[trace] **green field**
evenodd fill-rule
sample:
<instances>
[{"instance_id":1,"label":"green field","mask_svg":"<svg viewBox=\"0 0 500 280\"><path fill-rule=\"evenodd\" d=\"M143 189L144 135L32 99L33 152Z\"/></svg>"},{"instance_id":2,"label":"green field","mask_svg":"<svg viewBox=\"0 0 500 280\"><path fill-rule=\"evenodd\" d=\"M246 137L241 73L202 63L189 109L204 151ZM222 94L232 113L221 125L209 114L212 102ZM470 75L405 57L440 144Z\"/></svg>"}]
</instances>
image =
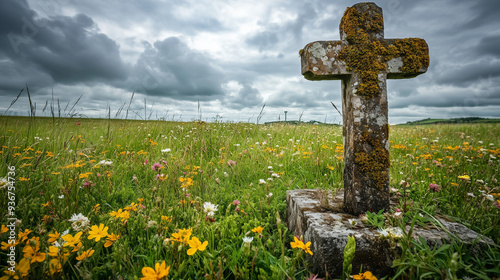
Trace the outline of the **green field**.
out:
<instances>
[{"instance_id":1,"label":"green field","mask_svg":"<svg viewBox=\"0 0 500 280\"><path fill-rule=\"evenodd\" d=\"M168 279L305 279L309 276L307 256L315 250L305 246L292 248L293 237L286 227L286 190L305 188L336 189L342 187L343 152L341 127L309 124L295 125L280 124L266 125L223 123L41 118L0 117L0 194L1 240L0 268L8 280L10 253L15 254L17 279L156 279L168 275ZM386 223L431 224L433 216L446 216L460 222L500 243L500 187L499 181L500 124L391 126L391 188L399 200L403 218L397 221L386 215ZM491 248L478 257L456 241L443 248L428 248L403 236L396 240L401 250L395 268L401 279L487 279L500 277L500 251L498 247ZM342 275L331 275L329 279L340 279ZM376 275L378 279L392 276Z\"/></svg>"}]
</instances>

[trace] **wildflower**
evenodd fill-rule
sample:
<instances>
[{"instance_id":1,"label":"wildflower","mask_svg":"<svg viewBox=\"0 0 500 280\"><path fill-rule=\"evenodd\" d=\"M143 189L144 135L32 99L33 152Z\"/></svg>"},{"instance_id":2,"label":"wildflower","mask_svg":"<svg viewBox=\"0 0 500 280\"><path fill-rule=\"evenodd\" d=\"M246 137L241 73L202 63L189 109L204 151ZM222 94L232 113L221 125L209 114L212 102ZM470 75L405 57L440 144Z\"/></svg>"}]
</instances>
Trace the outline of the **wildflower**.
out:
<instances>
[{"instance_id":1,"label":"wildflower","mask_svg":"<svg viewBox=\"0 0 500 280\"><path fill-rule=\"evenodd\" d=\"M491 201L495 201L494 197L492 195L488 194L483 194L483 198L484 197L489 200Z\"/></svg>"},{"instance_id":2,"label":"wildflower","mask_svg":"<svg viewBox=\"0 0 500 280\"><path fill-rule=\"evenodd\" d=\"M58 257L59 253L59 248L55 246L50 246L49 248L49 252L47 254L52 257Z\"/></svg>"},{"instance_id":3,"label":"wildflower","mask_svg":"<svg viewBox=\"0 0 500 280\"><path fill-rule=\"evenodd\" d=\"M494 206L500 210L500 200L498 200L492 204L494 205Z\"/></svg>"},{"instance_id":4,"label":"wildflower","mask_svg":"<svg viewBox=\"0 0 500 280\"><path fill-rule=\"evenodd\" d=\"M32 231L28 229L24 229L26 230L23 232L19 232L18 235L18 239L20 242L24 242L28 237L28 236Z\"/></svg>"},{"instance_id":5,"label":"wildflower","mask_svg":"<svg viewBox=\"0 0 500 280\"><path fill-rule=\"evenodd\" d=\"M114 163L112 161L102 160L97 164L105 166L110 166Z\"/></svg>"},{"instance_id":6,"label":"wildflower","mask_svg":"<svg viewBox=\"0 0 500 280\"><path fill-rule=\"evenodd\" d=\"M72 225L73 229L76 231L81 231L85 229L90 223L89 219L86 217L81 214L83 213L78 213L80 214L73 214L71 218L67 221L73 222Z\"/></svg>"},{"instance_id":7,"label":"wildflower","mask_svg":"<svg viewBox=\"0 0 500 280\"><path fill-rule=\"evenodd\" d=\"M77 256L76 259L78 260L82 260L86 258L88 258L93 255L93 253L96 251L92 249L91 249L84 251L82 254Z\"/></svg>"},{"instance_id":8,"label":"wildflower","mask_svg":"<svg viewBox=\"0 0 500 280\"><path fill-rule=\"evenodd\" d=\"M263 179L259 179L259 185L266 184L268 183Z\"/></svg>"},{"instance_id":9,"label":"wildflower","mask_svg":"<svg viewBox=\"0 0 500 280\"><path fill-rule=\"evenodd\" d=\"M378 229L377 231L380 235L382 237L387 237L389 235L387 231L388 230L382 229Z\"/></svg>"},{"instance_id":10,"label":"wildflower","mask_svg":"<svg viewBox=\"0 0 500 280\"><path fill-rule=\"evenodd\" d=\"M357 224L357 220L353 219L348 219L348 221L349 225L354 226L358 225Z\"/></svg>"},{"instance_id":11,"label":"wildflower","mask_svg":"<svg viewBox=\"0 0 500 280\"><path fill-rule=\"evenodd\" d=\"M9 182L5 177L1 177L0 180L0 189L4 189L9 183Z\"/></svg>"},{"instance_id":12,"label":"wildflower","mask_svg":"<svg viewBox=\"0 0 500 280\"><path fill-rule=\"evenodd\" d=\"M251 230L252 232L261 234L263 230L263 227L259 226Z\"/></svg>"},{"instance_id":13,"label":"wildflower","mask_svg":"<svg viewBox=\"0 0 500 280\"><path fill-rule=\"evenodd\" d=\"M299 240L295 235L294 238L294 242L291 242L290 244L292 248L300 248L304 245L303 244L302 240Z\"/></svg>"},{"instance_id":14,"label":"wildflower","mask_svg":"<svg viewBox=\"0 0 500 280\"><path fill-rule=\"evenodd\" d=\"M250 244L253 240L253 237L244 237L242 238L244 243L246 244Z\"/></svg>"},{"instance_id":15,"label":"wildflower","mask_svg":"<svg viewBox=\"0 0 500 280\"><path fill-rule=\"evenodd\" d=\"M267 198L271 198L273 194L272 193L271 191L268 195L266 195Z\"/></svg>"},{"instance_id":16,"label":"wildflower","mask_svg":"<svg viewBox=\"0 0 500 280\"><path fill-rule=\"evenodd\" d=\"M214 216L214 212L218 211L218 205L215 205L209 202L206 202L203 204L204 212L207 213L207 216L212 217Z\"/></svg>"},{"instance_id":17,"label":"wildflower","mask_svg":"<svg viewBox=\"0 0 500 280\"><path fill-rule=\"evenodd\" d=\"M63 235L62 238L65 242L63 245L65 247L69 246L73 247L77 247L77 245L81 244L80 239L80 238L83 233L81 232L77 232L74 237L70 234Z\"/></svg>"},{"instance_id":18,"label":"wildflower","mask_svg":"<svg viewBox=\"0 0 500 280\"><path fill-rule=\"evenodd\" d=\"M165 148L167 149L162 149L161 151L162 153L166 153L171 152L171 149L169 148Z\"/></svg>"},{"instance_id":19,"label":"wildflower","mask_svg":"<svg viewBox=\"0 0 500 280\"><path fill-rule=\"evenodd\" d=\"M46 256L46 254L44 253L40 253L39 251L39 247L38 245L34 247L29 245L27 245L27 246L23 248L24 258L30 259L31 261L31 263L38 262L42 262L45 260Z\"/></svg>"},{"instance_id":20,"label":"wildflower","mask_svg":"<svg viewBox=\"0 0 500 280\"><path fill-rule=\"evenodd\" d=\"M163 279L163 278L168 276L170 268L170 266L166 266L165 261L164 261L160 264L161 263L156 263L155 265L155 269L154 269L150 267L143 267L142 270L143 277L139 279L142 280L154 280Z\"/></svg>"},{"instance_id":21,"label":"wildflower","mask_svg":"<svg viewBox=\"0 0 500 280\"><path fill-rule=\"evenodd\" d=\"M353 275L352 277L356 280L365 280L363 279L370 280L377 280L377 279L370 271L366 271L366 272L358 274L359 275Z\"/></svg>"},{"instance_id":22,"label":"wildflower","mask_svg":"<svg viewBox=\"0 0 500 280\"><path fill-rule=\"evenodd\" d=\"M199 251L203 251L205 250L207 245L208 245L208 241L204 241L202 244L197 237L193 237L192 239L187 242L190 247L190 248L187 252L188 255L194 255L199 249Z\"/></svg>"},{"instance_id":23,"label":"wildflower","mask_svg":"<svg viewBox=\"0 0 500 280\"><path fill-rule=\"evenodd\" d=\"M180 230L176 233L173 233L171 237L172 241L176 241L182 243L182 244L187 243L192 233L192 228L188 228L190 229L178 229Z\"/></svg>"},{"instance_id":24,"label":"wildflower","mask_svg":"<svg viewBox=\"0 0 500 280\"><path fill-rule=\"evenodd\" d=\"M311 242L307 242L304 246L303 248L304 252L309 253L307 254L313 255L313 253L310 249Z\"/></svg>"},{"instance_id":25,"label":"wildflower","mask_svg":"<svg viewBox=\"0 0 500 280\"><path fill-rule=\"evenodd\" d=\"M171 222L173 218L168 216L163 216L162 214L161 219L162 221Z\"/></svg>"},{"instance_id":26,"label":"wildflower","mask_svg":"<svg viewBox=\"0 0 500 280\"><path fill-rule=\"evenodd\" d=\"M11 279L10 276L11 276L15 279L19 279L19 276L23 278L27 276L29 272L30 268L30 262L28 259L24 258L17 264L16 264L14 269L13 270L7 269L3 272L7 274L8 275L1 278L2 279Z\"/></svg>"},{"instance_id":27,"label":"wildflower","mask_svg":"<svg viewBox=\"0 0 500 280\"><path fill-rule=\"evenodd\" d=\"M466 175L461 175L463 176L458 176L458 178L463 180L468 181L470 180L470 176Z\"/></svg>"},{"instance_id":28,"label":"wildflower","mask_svg":"<svg viewBox=\"0 0 500 280\"><path fill-rule=\"evenodd\" d=\"M434 192L440 192L441 189L439 185L432 183L429 185L429 189L433 191Z\"/></svg>"},{"instance_id":29,"label":"wildflower","mask_svg":"<svg viewBox=\"0 0 500 280\"><path fill-rule=\"evenodd\" d=\"M476 196L472 193L467 193L468 196L474 197Z\"/></svg>"},{"instance_id":30,"label":"wildflower","mask_svg":"<svg viewBox=\"0 0 500 280\"><path fill-rule=\"evenodd\" d=\"M399 238L403 237L403 232L401 228L397 227L391 227L387 229L387 232L390 237L398 239Z\"/></svg>"},{"instance_id":31,"label":"wildflower","mask_svg":"<svg viewBox=\"0 0 500 280\"><path fill-rule=\"evenodd\" d=\"M108 227L105 227L104 224L100 224L99 226L96 225L92 226L90 232L89 230L89 234L88 239L95 239L96 243L97 242L102 238L106 237L108 235L107 233Z\"/></svg>"},{"instance_id":32,"label":"wildflower","mask_svg":"<svg viewBox=\"0 0 500 280\"><path fill-rule=\"evenodd\" d=\"M241 202L238 200L234 200L233 203L234 206L236 206L240 205Z\"/></svg>"},{"instance_id":33,"label":"wildflower","mask_svg":"<svg viewBox=\"0 0 500 280\"><path fill-rule=\"evenodd\" d=\"M311 242L307 242L305 245L302 240L298 239L295 235L294 237L294 242L291 242L290 244L292 248L299 248L303 250L307 253L311 255L313 255L313 253L310 249Z\"/></svg>"},{"instance_id":34,"label":"wildflower","mask_svg":"<svg viewBox=\"0 0 500 280\"><path fill-rule=\"evenodd\" d=\"M157 227L157 222L153 220L152 220L148 221L148 222L146 226L146 228L153 228Z\"/></svg>"},{"instance_id":35,"label":"wildflower","mask_svg":"<svg viewBox=\"0 0 500 280\"><path fill-rule=\"evenodd\" d=\"M119 235L114 234L112 233L113 234L108 234L107 238L106 239L106 243L105 241L104 247L108 247L110 246L119 239Z\"/></svg>"},{"instance_id":36,"label":"wildflower","mask_svg":"<svg viewBox=\"0 0 500 280\"><path fill-rule=\"evenodd\" d=\"M227 165L228 163L229 168L230 167L236 166L237 162L232 160L228 160Z\"/></svg>"},{"instance_id":37,"label":"wildflower","mask_svg":"<svg viewBox=\"0 0 500 280\"><path fill-rule=\"evenodd\" d=\"M138 207L139 205L133 202L132 201L131 205L124 207L124 211L125 210L130 212L131 211L137 212L138 211Z\"/></svg>"},{"instance_id":38,"label":"wildflower","mask_svg":"<svg viewBox=\"0 0 500 280\"><path fill-rule=\"evenodd\" d=\"M59 272L62 272L62 266L59 260L57 259L52 259L49 263L49 273L52 275Z\"/></svg>"},{"instance_id":39,"label":"wildflower","mask_svg":"<svg viewBox=\"0 0 500 280\"><path fill-rule=\"evenodd\" d=\"M154 163L151 168L152 168L152 170L156 171L160 169L161 169L162 165L161 167L161 164L157 163Z\"/></svg>"},{"instance_id":40,"label":"wildflower","mask_svg":"<svg viewBox=\"0 0 500 280\"><path fill-rule=\"evenodd\" d=\"M8 231L10 229L4 225L2 225L0 231L0 235Z\"/></svg>"},{"instance_id":41,"label":"wildflower","mask_svg":"<svg viewBox=\"0 0 500 280\"><path fill-rule=\"evenodd\" d=\"M49 237L48 242L52 244L53 243L57 241L61 235L61 234L56 231L58 230L55 230L55 232L51 234L48 234Z\"/></svg>"},{"instance_id":42,"label":"wildflower","mask_svg":"<svg viewBox=\"0 0 500 280\"><path fill-rule=\"evenodd\" d=\"M127 220L130 216L129 212L127 211L123 211L123 209L119 209L118 211L113 211L108 214L116 218L121 218L123 222L124 221Z\"/></svg>"}]
</instances>

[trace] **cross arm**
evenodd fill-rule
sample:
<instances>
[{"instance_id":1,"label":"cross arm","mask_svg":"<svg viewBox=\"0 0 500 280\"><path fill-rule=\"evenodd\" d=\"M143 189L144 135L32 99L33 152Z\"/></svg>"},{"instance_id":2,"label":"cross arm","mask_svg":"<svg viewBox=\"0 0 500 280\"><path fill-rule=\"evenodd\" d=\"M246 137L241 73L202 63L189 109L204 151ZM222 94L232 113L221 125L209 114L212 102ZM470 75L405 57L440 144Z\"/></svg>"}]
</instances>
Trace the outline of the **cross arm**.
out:
<instances>
[{"instance_id":1,"label":"cross arm","mask_svg":"<svg viewBox=\"0 0 500 280\"><path fill-rule=\"evenodd\" d=\"M338 57L343 47L342 41L318 41L310 43L304 47L304 49L300 51L301 59L301 67L302 73L307 80L340 80L344 79L352 72L347 71L345 62Z\"/></svg>"},{"instance_id":2,"label":"cross arm","mask_svg":"<svg viewBox=\"0 0 500 280\"><path fill-rule=\"evenodd\" d=\"M385 48L387 52L386 56L387 76L388 79L397 79L412 78L417 76L426 72L429 66L429 53L428 46L425 40L418 38L409 38L405 39L385 39Z\"/></svg>"}]
</instances>

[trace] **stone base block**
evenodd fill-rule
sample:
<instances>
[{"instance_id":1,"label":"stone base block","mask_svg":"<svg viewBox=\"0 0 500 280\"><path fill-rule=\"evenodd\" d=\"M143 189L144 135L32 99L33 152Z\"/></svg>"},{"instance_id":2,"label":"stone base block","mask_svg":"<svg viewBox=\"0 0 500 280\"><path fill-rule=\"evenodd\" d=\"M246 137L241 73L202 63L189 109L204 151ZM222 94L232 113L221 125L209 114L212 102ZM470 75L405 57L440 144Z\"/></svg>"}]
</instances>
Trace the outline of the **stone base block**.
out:
<instances>
[{"instance_id":1,"label":"stone base block","mask_svg":"<svg viewBox=\"0 0 500 280\"><path fill-rule=\"evenodd\" d=\"M338 277L342 274L343 252L349 236L354 236L356 240L356 250L353 262L353 273L359 272L362 265L363 271L371 271L375 276L380 277L391 274L395 271L391 267L393 261L396 257L395 252L390 247L388 239L380 239L380 233L375 229L362 225L361 218L342 213L343 189L333 195L328 196L328 210L319 202L324 199L320 191L309 189L287 190L287 217L289 230L296 236L303 236L305 242L311 241L312 256L308 256L308 261L312 266L311 271L324 276L326 271L333 277ZM449 239L449 233L456 235L465 244L470 244L472 250L481 251L481 245L494 245L493 241L489 238L482 236L462 225L437 218L450 233L433 227L428 228L414 227L413 238L423 237L430 246L438 246ZM355 220L357 225L353 226L347 221L351 219Z\"/></svg>"}]
</instances>

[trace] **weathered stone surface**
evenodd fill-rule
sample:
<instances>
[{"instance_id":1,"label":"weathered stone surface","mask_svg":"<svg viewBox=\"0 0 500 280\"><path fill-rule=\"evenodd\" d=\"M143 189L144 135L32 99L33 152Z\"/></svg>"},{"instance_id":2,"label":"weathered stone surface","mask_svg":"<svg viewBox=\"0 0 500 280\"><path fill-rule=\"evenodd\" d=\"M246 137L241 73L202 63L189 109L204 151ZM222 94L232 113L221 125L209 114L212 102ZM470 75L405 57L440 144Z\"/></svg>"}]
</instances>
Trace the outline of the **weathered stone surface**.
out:
<instances>
[{"instance_id":1,"label":"weathered stone surface","mask_svg":"<svg viewBox=\"0 0 500 280\"><path fill-rule=\"evenodd\" d=\"M396 256L392 250L388 240L380 238L380 234L374 229L366 226L354 227L347 220L352 219L356 220L358 225L363 225L359 217L335 211L331 209L342 209L343 192L339 191L335 197L330 196L328 201L329 209L325 209L321 205L318 190L303 189L287 191L287 213L288 227L295 236L303 236L305 242L310 241L313 255L308 257L313 271L322 275L327 271L331 275L336 277L342 273L343 251L348 239L347 236L354 236L356 240L356 251L353 263L353 271L359 271L362 264L364 271L372 271L378 278L393 273L392 263ZM438 219L448 231L454 234L465 244L476 246L470 248L479 252L481 245L494 244L491 239L479 235L473 231L460 224ZM413 231L413 238L423 237L430 246L438 246L449 239L449 234L436 228L430 228L426 229L416 226Z\"/></svg>"},{"instance_id":2,"label":"weathered stone surface","mask_svg":"<svg viewBox=\"0 0 500 280\"><path fill-rule=\"evenodd\" d=\"M311 42L301 52L302 73L308 80L342 80L342 102L345 170L343 175L345 192L344 207L346 212L357 215L368 211L377 212L381 209L389 209L389 166L390 168L388 133L388 109L386 79L391 78L410 78L426 72L429 65L428 47L425 41L417 38L401 39L384 39L384 30L382 9L373 3L359 3L347 9L341 21L340 28L341 40Z\"/></svg>"}]
</instances>

